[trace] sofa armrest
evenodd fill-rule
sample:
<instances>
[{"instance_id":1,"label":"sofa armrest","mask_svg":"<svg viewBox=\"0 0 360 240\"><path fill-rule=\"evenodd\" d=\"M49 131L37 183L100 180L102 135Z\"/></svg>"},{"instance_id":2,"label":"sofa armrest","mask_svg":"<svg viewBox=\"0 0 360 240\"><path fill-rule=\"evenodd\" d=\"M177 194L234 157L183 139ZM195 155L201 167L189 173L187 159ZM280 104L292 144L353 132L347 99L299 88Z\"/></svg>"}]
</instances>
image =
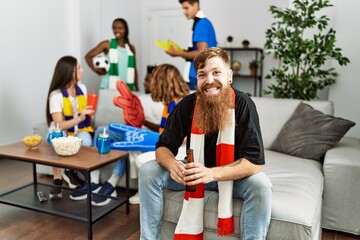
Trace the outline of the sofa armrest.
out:
<instances>
[{"instance_id":1,"label":"sofa armrest","mask_svg":"<svg viewBox=\"0 0 360 240\"><path fill-rule=\"evenodd\" d=\"M360 139L348 137L344 137L336 146L328 151L325 156L323 167L325 181L323 201L323 220L322 227L324 228L346 232L359 235L360 233L360 203L359 205L360 197Z\"/></svg>"}]
</instances>

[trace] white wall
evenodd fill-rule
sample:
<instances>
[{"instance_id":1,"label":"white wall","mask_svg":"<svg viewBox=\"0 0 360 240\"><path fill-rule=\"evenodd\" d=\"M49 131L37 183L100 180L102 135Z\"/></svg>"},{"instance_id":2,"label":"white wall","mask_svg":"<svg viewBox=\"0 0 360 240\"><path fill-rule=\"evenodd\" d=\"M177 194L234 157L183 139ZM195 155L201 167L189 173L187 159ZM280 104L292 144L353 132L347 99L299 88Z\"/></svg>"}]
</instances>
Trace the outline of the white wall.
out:
<instances>
[{"instance_id":1,"label":"white wall","mask_svg":"<svg viewBox=\"0 0 360 240\"><path fill-rule=\"evenodd\" d=\"M360 104L360 85L359 72L358 72L360 64L360 29L357 24L360 22L360 15L357 13L360 8L360 1L353 0L351 1L332 0L333 4L336 6L335 17L335 29L337 32L337 43L343 50L343 55L349 58L351 62L348 66L342 67L335 64L334 65L340 75L335 85L330 88L329 99L333 101L335 106L335 115L355 121L357 125L352 128L347 135L349 136L360 137L360 107L356 104Z\"/></svg>"},{"instance_id":2,"label":"white wall","mask_svg":"<svg viewBox=\"0 0 360 240\"><path fill-rule=\"evenodd\" d=\"M1 0L0 17L0 27L1 31L0 46L0 53L2 57L0 60L0 111L1 115L0 122L0 144L15 142L21 140L23 136L32 133L32 126L36 123L45 121L45 112L46 96L52 76L55 65L58 59L64 55L70 54L74 55L78 53L78 43L76 40L74 8L76 9L76 1L72 0L53 1L43 0L17 0L5 1Z\"/></svg>"},{"instance_id":3,"label":"white wall","mask_svg":"<svg viewBox=\"0 0 360 240\"><path fill-rule=\"evenodd\" d=\"M149 34L149 13L150 9L172 8L181 8L177 0L135 0L131 1L121 0L63 0L59 1L39 0L0 0L0 27L1 31L0 46L1 57L0 62L0 145L21 140L23 136L32 133L32 126L37 123L45 121L45 108L46 96L56 62L61 56L70 54L80 59L85 71L83 81L90 88L95 85L96 91L99 83L99 77L89 70L84 61L84 54L99 42L113 36L111 28L112 20L118 17L123 17L128 21L130 32L130 40L136 47L140 84L144 78L146 67L149 62L149 47L156 47L146 39ZM350 58L351 64L347 67L339 67L338 70L341 75L337 84L330 89L330 98L335 104L335 114L352 120L358 124L351 129L348 135L360 137L360 109L355 107L360 97L356 90L360 88L356 68L359 64L359 48L358 44L360 31L354 24L360 20L357 11L360 2L356 0L341 1L333 0L335 7L333 23L337 32L338 44L343 50L344 55ZM272 0L268 1L258 0L249 1L243 0L201 0L201 7L215 26L218 41L220 46L226 45L226 35L234 35L234 46L240 46L242 40L246 38L250 41L252 45L261 47L265 41L265 31L272 21L268 8L270 4L287 7L290 0ZM265 73L273 63L270 59L265 60ZM268 80L263 80L263 86L268 85Z\"/></svg>"},{"instance_id":4,"label":"white wall","mask_svg":"<svg viewBox=\"0 0 360 240\"><path fill-rule=\"evenodd\" d=\"M111 33L102 34L104 22L102 19L102 14L100 10L102 7L101 0L97 0L85 1L80 1L79 14L79 30L80 48L81 56L80 58L81 64L84 70L83 77L83 83L88 87L88 91L92 91L92 86L94 86L94 91L98 93L98 89L100 77L90 70L85 61L84 57L87 52L94 47L101 41L109 38ZM110 27L106 26L108 28Z\"/></svg>"}]
</instances>

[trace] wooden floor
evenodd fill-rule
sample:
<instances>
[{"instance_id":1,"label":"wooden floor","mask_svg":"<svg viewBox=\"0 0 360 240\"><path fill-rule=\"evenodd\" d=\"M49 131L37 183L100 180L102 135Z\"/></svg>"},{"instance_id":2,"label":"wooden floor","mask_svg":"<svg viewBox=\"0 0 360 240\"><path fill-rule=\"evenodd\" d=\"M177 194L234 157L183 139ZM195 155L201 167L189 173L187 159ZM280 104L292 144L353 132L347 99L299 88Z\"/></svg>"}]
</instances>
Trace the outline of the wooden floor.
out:
<instances>
[{"instance_id":1,"label":"wooden floor","mask_svg":"<svg viewBox=\"0 0 360 240\"><path fill-rule=\"evenodd\" d=\"M0 240L82 240L87 239L87 225L86 223L45 214L7 205L0 204ZM139 205L130 205L130 214L126 215L126 206L124 205L93 224L93 240L110 240L121 239L138 240L140 235L139 230ZM3 192L12 187L21 185L32 180L32 165L24 162L6 160L2 159L0 162L0 192ZM39 181L51 183L52 178L45 175L39 175ZM119 195L125 195L125 190L119 189Z\"/></svg>"},{"instance_id":2,"label":"wooden floor","mask_svg":"<svg viewBox=\"0 0 360 240\"><path fill-rule=\"evenodd\" d=\"M87 226L85 223L53 216L7 205L0 204L0 240L80 240L87 239ZM130 212L128 216L125 211L125 206L122 206L97 222L93 226L93 240L121 240L126 239L131 240L135 240L139 239L139 205L131 205ZM11 188L28 182L32 180L32 167L30 164L17 161L13 161L0 159L0 192L3 192ZM360 236L358 236L337 232L327 230L323 230L323 240L360 240ZM44 175L39 175L39 180L46 182L51 182L51 178ZM119 195L124 194L123 189L118 189Z\"/></svg>"}]
</instances>

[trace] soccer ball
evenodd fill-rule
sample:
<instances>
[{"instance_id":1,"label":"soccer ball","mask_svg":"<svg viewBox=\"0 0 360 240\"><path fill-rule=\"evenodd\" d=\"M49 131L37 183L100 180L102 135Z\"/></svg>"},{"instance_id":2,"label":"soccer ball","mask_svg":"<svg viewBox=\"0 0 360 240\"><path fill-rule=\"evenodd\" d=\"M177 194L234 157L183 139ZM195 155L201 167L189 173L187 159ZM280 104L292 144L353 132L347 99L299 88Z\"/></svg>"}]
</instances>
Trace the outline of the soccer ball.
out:
<instances>
[{"instance_id":1,"label":"soccer ball","mask_svg":"<svg viewBox=\"0 0 360 240\"><path fill-rule=\"evenodd\" d=\"M104 68L107 73L110 67L109 59L106 56L102 55L98 55L93 58L93 64L95 68Z\"/></svg>"}]
</instances>

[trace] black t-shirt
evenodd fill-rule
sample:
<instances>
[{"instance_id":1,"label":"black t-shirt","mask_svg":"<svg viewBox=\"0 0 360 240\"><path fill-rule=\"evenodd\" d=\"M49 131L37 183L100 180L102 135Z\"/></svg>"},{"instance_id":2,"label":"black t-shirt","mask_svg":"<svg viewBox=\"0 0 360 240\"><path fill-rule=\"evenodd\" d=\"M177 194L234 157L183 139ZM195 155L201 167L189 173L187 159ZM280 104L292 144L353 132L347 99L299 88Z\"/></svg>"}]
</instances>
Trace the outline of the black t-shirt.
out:
<instances>
[{"instance_id":1,"label":"black t-shirt","mask_svg":"<svg viewBox=\"0 0 360 240\"><path fill-rule=\"evenodd\" d=\"M254 103L249 96L242 92L234 89L236 95L235 104L235 120L236 124L235 129L235 152L234 161L244 157L251 162L260 165L265 164L263 144L262 139L257 111ZM167 148L176 156L179 148L183 142L184 138L187 137L187 150L190 145L191 124L196 98L196 94L194 93L183 98L177 105L168 117L164 131L161 135L156 145L156 148L163 146ZM205 135L205 144L204 148L205 154L205 166L210 167L216 166L216 144L218 132Z\"/></svg>"}]
</instances>

